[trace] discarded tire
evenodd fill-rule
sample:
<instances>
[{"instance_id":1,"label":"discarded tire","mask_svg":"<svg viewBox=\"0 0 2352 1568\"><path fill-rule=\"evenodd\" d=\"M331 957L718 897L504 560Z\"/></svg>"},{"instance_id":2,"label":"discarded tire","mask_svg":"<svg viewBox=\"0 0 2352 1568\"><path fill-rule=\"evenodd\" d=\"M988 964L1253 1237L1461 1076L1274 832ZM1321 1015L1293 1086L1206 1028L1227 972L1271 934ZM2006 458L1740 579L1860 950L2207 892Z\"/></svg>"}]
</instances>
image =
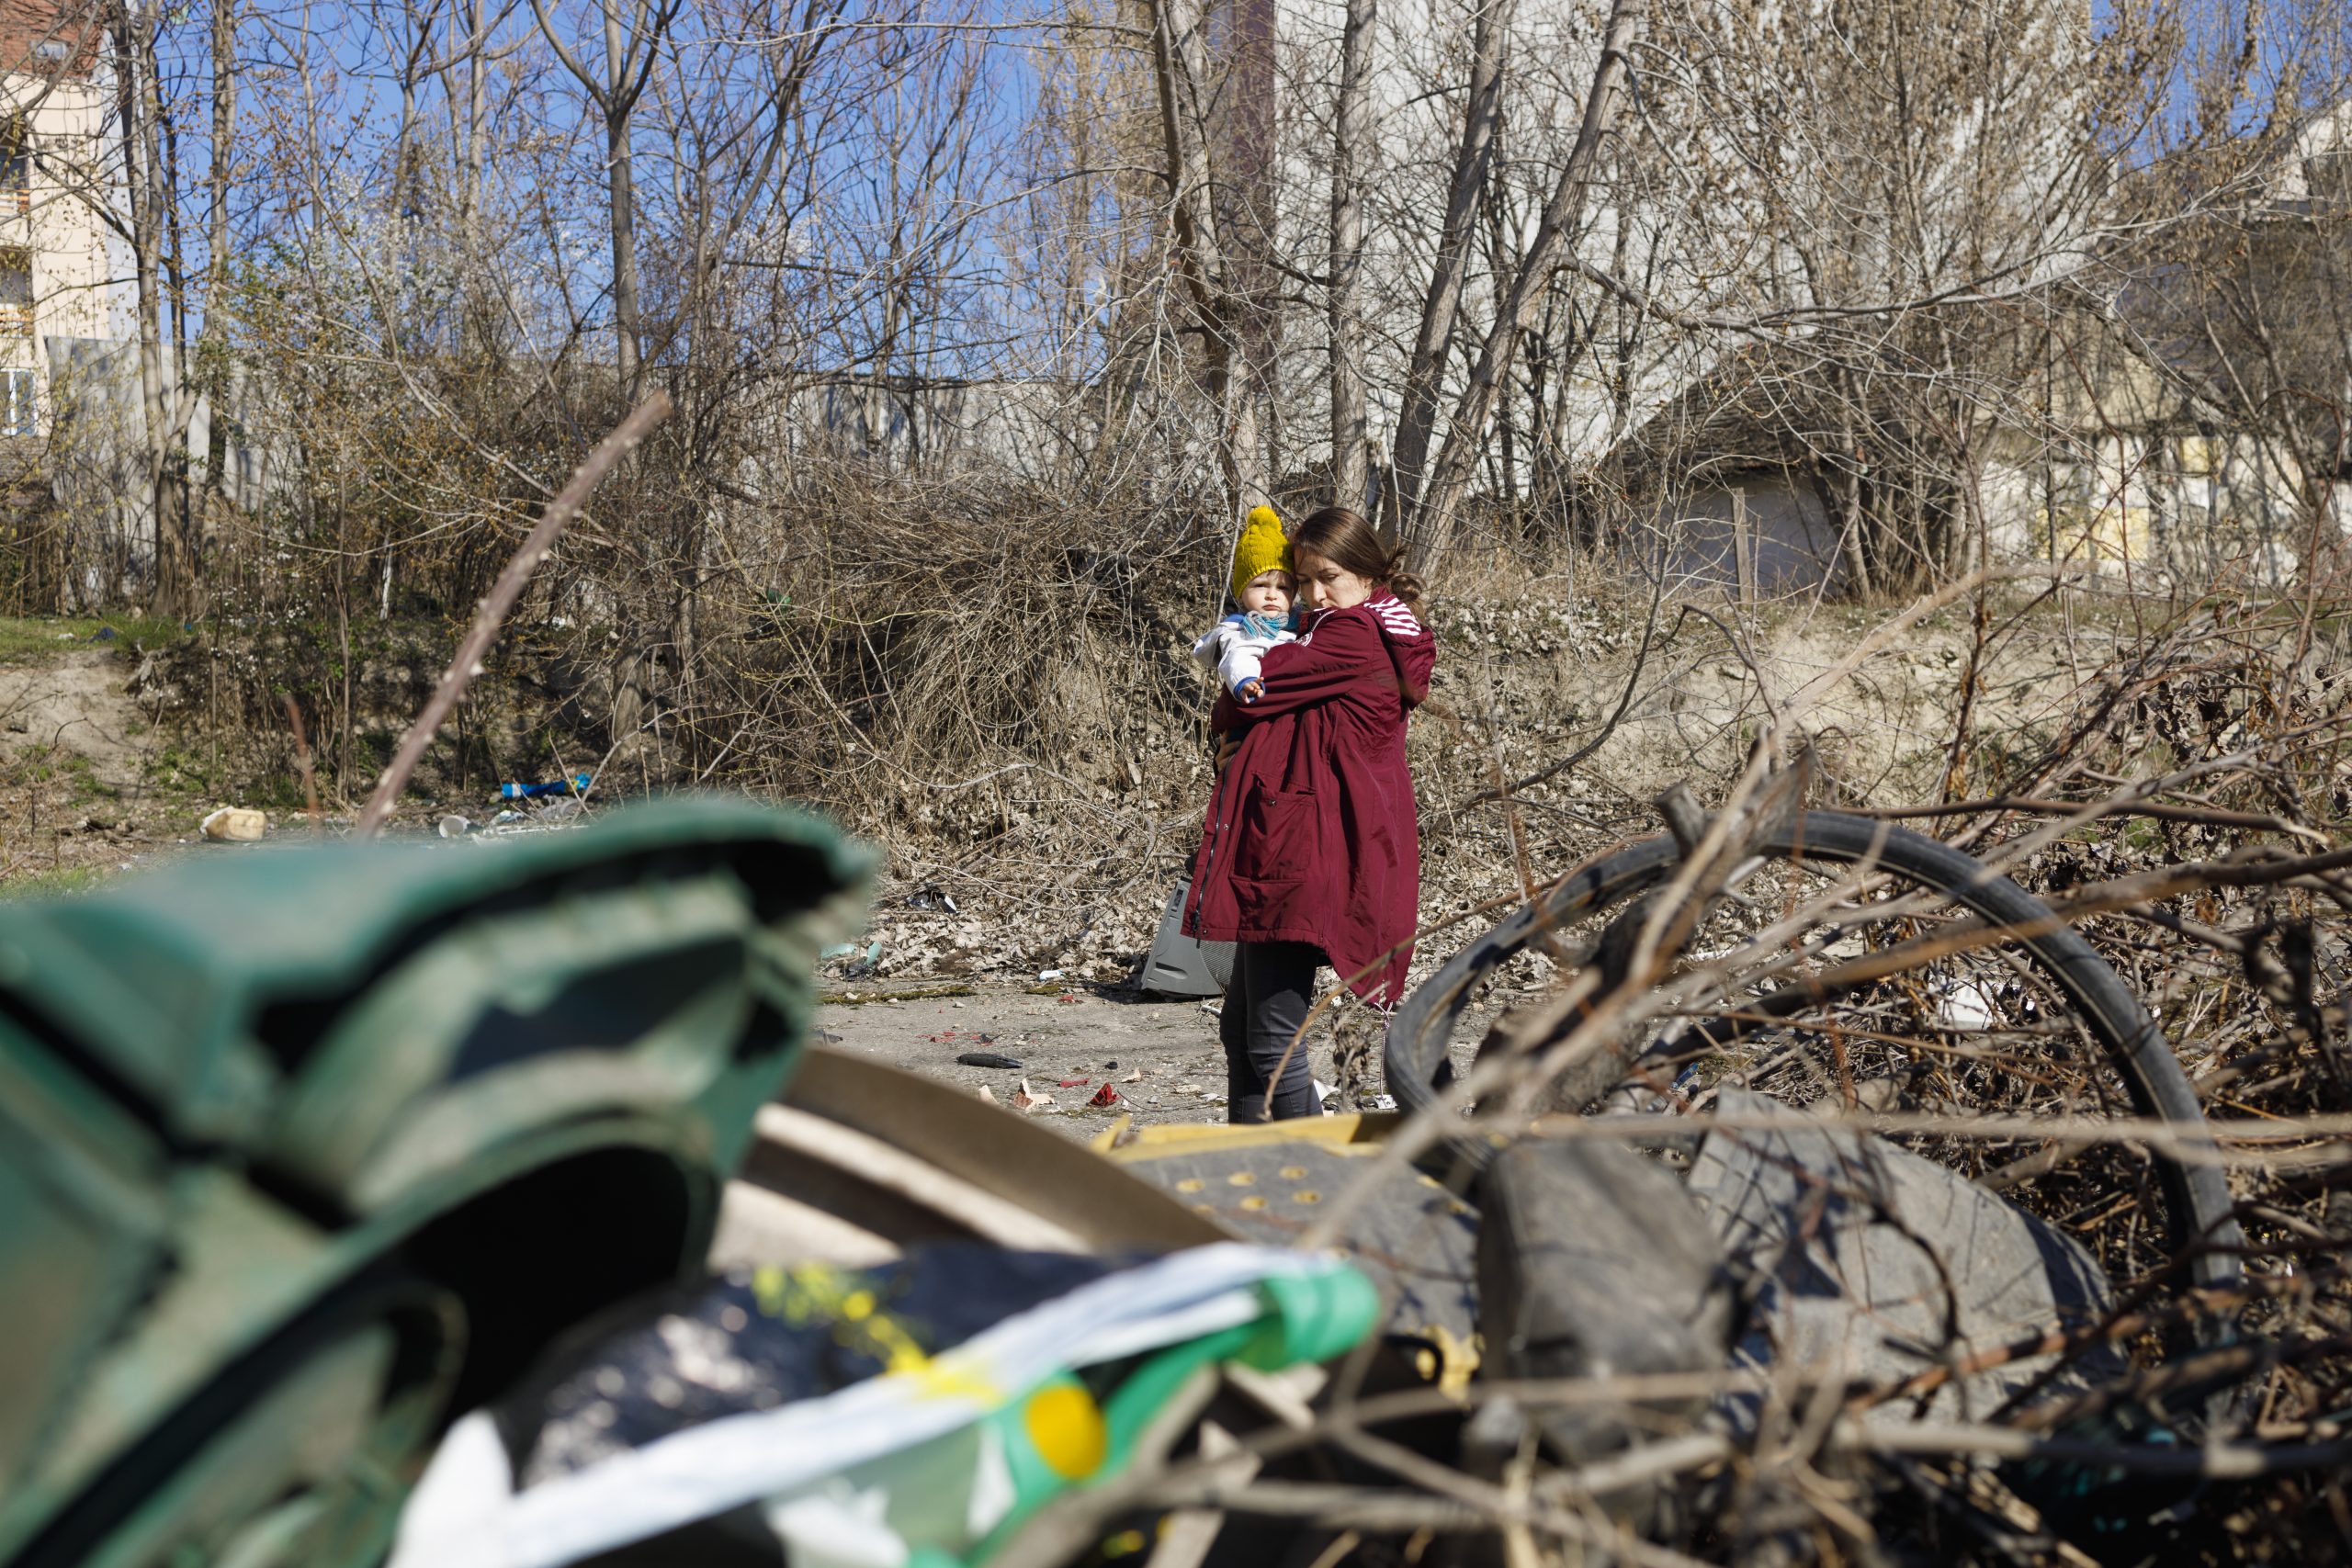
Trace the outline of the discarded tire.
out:
<instances>
[{"instance_id":1,"label":"discarded tire","mask_svg":"<svg viewBox=\"0 0 2352 1568\"><path fill-rule=\"evenodd\" d=\"M1881 873L1901 888L1921 890L2012 934L1996 949L2027 967L2116 1078L2132 1113L2165 1122L2177 1130L2168 1147L2151 1150L2150 1164L2161 1195L2167 1246L2187 1258L2193 1280L2209 1286L2233 1283L2243 1273L2235 1249L2241 1239L2221 1167L2197 1156L2213 1147L2197 1097L2168 1041L2143 1007L2086 941L2017 885L1949 845L1884 823L1835 813L1800 812L1748 846L1761 859L1792 866L1821 864ZM1664 885L1681 864L1676 842L1661 836L1588 863L1455 956L1401 1005L1385 1035L1385 1062L1389 1089L1408 1110L1424 1110L1453 1077L1449 1050L1453 1032L1481 984L1510 962L1569 926L1595 920ZM1490 1141L1465 1134L1450 1139L1451 1157L1482 1168L1494 1156ZM1860 927L1871 918L1864 908L1847 923ZM1770 1010L1751 1001L1746 1014ZM1728 1033L1751 1027L1744 1018Z\"/></svg>"}]
</instances>

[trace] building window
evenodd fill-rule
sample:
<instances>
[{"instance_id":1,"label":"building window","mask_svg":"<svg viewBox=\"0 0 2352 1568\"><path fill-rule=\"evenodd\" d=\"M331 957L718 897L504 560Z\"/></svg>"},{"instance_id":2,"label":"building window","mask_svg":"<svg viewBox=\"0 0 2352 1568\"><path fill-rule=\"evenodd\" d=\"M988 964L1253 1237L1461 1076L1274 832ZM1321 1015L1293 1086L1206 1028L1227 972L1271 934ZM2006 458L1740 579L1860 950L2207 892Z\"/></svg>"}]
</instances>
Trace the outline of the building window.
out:
<instances>
[{"instance_id":1,"label":"building window","mask_svg":"<svg viewBox=\"0 0 2352 1568\"><path fill-rule=\"evenodd\" d=\"M34 320L31 256L28 250L0 250L0 338L33 336Z\"/></svg>"},{"instance_id":2,"label":"building window","mask_svg":"<svg viewBox=\"0 0 2352 1568\"><path fill-rule=\"evenodd\" d=\"M38 434L37 395L34 371L29 368L0 368L0 436L31 436Z\"/></svg>"},{"instance_id":3,"label":"building window","mask_svg":"<svg viewBox=\"0 0 2352 1568\"><path fill-rule=\"evenodd\" d=\"M25 120L16 118L0 126L0 212L12 211L20 215L31 212L32 142Z\"/></svg>"}]
</instances>

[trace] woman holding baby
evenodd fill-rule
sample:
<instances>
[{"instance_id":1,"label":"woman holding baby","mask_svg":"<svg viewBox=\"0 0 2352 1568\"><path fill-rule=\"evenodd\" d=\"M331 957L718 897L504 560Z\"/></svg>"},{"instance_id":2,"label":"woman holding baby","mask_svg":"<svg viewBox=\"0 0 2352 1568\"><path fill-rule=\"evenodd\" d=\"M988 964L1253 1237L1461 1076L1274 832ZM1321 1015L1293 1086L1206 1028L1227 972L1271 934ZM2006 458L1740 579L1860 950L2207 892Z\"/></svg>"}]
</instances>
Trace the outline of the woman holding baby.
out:
<instances>
[{"instance_id":1,"label":"woman holding baby","mask_svg":"<svg viewBox=\"0 0 2352 1568\"><path fill-rule=\"evenodd\" d=\"M1361 514L1327 506L1283 536L1270 508L1255 511L1237 549L1230 588L1238 611L1202 640L1203 659L1217 668L1224 684L1212 722L1228 739L1193 867L1183 930L1200 940L1237 942L1236 964L1219 1026L1228 1066L1228 1116L1237 1122L1319 1114L1301 1034L1319 964L1329 964L1358 995L1386 1008L1401 999L1418 909L1418 818L1404 748L1407 716L1427 694L1435 644L1419 618L1420 585Z\"/></svg>"}]
</instances>

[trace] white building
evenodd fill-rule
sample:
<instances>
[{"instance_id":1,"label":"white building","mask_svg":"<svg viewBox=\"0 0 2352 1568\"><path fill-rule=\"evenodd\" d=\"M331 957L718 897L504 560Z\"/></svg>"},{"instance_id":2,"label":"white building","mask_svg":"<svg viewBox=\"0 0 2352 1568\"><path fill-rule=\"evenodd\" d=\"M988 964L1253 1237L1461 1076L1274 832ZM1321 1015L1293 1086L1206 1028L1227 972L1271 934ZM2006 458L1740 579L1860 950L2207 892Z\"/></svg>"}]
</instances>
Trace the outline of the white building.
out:
<instances>
[{"instance_id":1,"label":"white building","mask_svg":"<svg viewBox=\"0 0 2352 1568\"><path fill-rule=\"evenodd\" d=\"M120 126L114 113L115 79L106 62L101 11L87 0L0 0L0 435L21 437L45 434L54 408L57 374L63 367L51 362L50 340L121 339L130 335L135 288L129 246L116 227L126 219Z\"/></svg>"}]
</instances>

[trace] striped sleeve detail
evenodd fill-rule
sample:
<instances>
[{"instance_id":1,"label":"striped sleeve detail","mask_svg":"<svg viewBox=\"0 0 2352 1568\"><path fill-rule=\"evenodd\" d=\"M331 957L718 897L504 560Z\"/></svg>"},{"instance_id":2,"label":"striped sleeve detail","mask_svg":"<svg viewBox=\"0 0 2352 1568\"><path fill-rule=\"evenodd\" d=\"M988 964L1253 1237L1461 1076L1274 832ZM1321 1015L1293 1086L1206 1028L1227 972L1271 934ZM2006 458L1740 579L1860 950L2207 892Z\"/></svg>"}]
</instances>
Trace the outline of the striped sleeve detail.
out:
<instances>
[{"instance_id":1,"label":"striped sleeve detail","mask_svg":"<svg viewBox=\"0 0 2352 1568\"><path fill-rule=\"evenodd\" d=\"M1394 636L1408 638L1417 637L1422 634L1423 627L1407 605L1400 599L1383 599L1370 606L1374 615L1385 631Z\"/></svg>"}]
</instances>

